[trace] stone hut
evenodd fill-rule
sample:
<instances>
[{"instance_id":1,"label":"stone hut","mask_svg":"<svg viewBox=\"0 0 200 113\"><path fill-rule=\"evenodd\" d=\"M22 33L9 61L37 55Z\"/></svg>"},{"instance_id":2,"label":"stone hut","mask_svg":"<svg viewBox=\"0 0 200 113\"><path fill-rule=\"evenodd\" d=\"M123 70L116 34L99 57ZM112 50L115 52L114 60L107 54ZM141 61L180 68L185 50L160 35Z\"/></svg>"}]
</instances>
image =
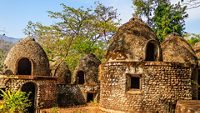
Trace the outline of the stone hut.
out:
<instances>
[{"instance_id":1,"label":"stone hut","mask_svg":"<svg viewBox=\"0 0 200 113\"><path fill-rule=\"evenodd\" d=\"M12 47L7 56L4 62L4 64L7 72L8 70L10 71L15 75L25 75L42 76L50 76L49 62L47 57L44 51L40 45L32 38L25 38L18 43Z\"/></svg>"},{"instance_id":2,"label":"stone hut","mask_svg":"<svg viewBox=\"0 0 200 113\"><path fill-rule=\"evenodd\" d=\"M101 61L93 54L88 54L81 58L79 65L75 68L75 70L73 76L73 80L74 84L78 84L84 91L83 90L83 94L85 98L86 102L93 101L93 100L98 98L99 94L99 89L98 72L98 68L101 63Z\"/></svg>"},{"instance_id":3,"label":"stone hut","mask_svg":"<svg viewBox=\"0 0 200 113\"><path fill-rule=\"evenodd\" d=\"M171 33L173 34L169 34L165 39L161 45L163 57L163 61L166 62L176 62L184 64L187 64L189 66L194 65L192 66L196 66L197 64L197 58L193 49L183 37L181 37L176 33Z\"/></svg>"},{"instance_id":4,"label":"stone hut","mask_svg":"<svg viewBox=\"0 0 200 113\"><path fill-rule=\"evenodd\" d=\"M12 47L7 56L4 63L5 67L4 75L0 75L0 84L1 88L5 89L16 90L20 90L26 92L31 92L29 98L32 103L32 106L28 108L28 111L32 113L33 112L38 108L46 108L54 106L56 103L56 78L50 76L49 62L47 56L41 46L32 38L26 38L24 39L23 39L14 46Z\"/></svg>"},{"instance_id":5,"label":"stone hut","mask_svg":"<svg viewBox=\"0 0 200 113\"><path fill-rule=\"evenodd\" d=\"M170 38L168 38L162 45L162 50L154 32L144 23L140 19L136 18L132 18L130 21L121 26L113 38L106 55L107 61L100 65L100 76L100 109L104 111L111 112L143 112L149 112L166 113L170 111L175 109L176 103L179 100L191 100L194 96L192 88L192 81L191 79L194 67L192 67L189 65L185 65L187 61L183 62L175 62L175 60L170 61L169 56L177 61L178 59L175 53L170 54L166 53L169 51L165 47L165 43L167 43ZM192 56L188 57L184 56L179 57L185 60L186 59L190 59L189 63L195 64L197 62L195 58L192 53L187 53ZM193 51L189 45L183 41L178 47L182 52L184 49L184 45L186 49L190 49L186 51ZM163 48L163 54L161 53Z\"/></svg>"},{"instance_id":6,"label":"stone hut","mask_svg":"<svg viewBox=\"0 0 200 113\"><path fill-rule=\"evenodd\" d=\"M58 91L57 100L58 106L63 107L77 105L86 104L87 102L94 101L99 101L99 88L98 71L98 67L100 64L101 63L94 54L87 54L82 58L81 57L80 62L78 66L76 67L72 77L72 84L68 84L64 85L65 84L59 84L58 87Z\"/></svg>"},{"instance_id":7,"label":"stone hut","mask_svg":"<svg viewBox=\"0 0 200 113\"><path fill-rule=\"evenodd\" d=\"M50 62L51 74L52 76L57 77L57 84L71 84L71 71L70 71L66 62L57 58L54 58L56 59L52 59L54 60Z\"/></svg>"},{"instance_id":8,"label":"stone hut","mask_svg":"<svg viewBox=\"0 0 200 113\"><path fill-rule=\"evenodd\" d=\"M165 62L169 62L180 63L184 65L186 66L184 67L190 67L192 72L191 75L193 95L192 98L194 99L198 99L198 85L197 87L198 79L198 62L197 58L195 54L195 52L192 47L183 37L179 36L180 35L176 33L172 33L167 36L161 45L163 57L163 61Z\"/></svg>"},{"instance_id":9,"label":"stone hut","mask_svg":"<svg viewBox=\"0 0 200 113\"><path fill-rule=\"evenodd\" d=\"M99 83L98 78L98 67L101 63L101 61L93 54L88 54L86 55L81 59L79 64L75 69L73 76L73 82L76 84L94 85L97 85Z\"/></svg>"},{"instance_id":10,"label":"stone hut","mask_svg":"<svg viewBox=\"0 0 200 113\"><path fill-rule=\"evenodd\" d=\"M127 60L136 61L158 61L162 59L161 56L161 51L159 42L154 33L149 26L148 26L139 19L135 18L133 18L127 23L120 27L118 31L114 36L110 45L107 51L106 59L110 60L108 61L117 60L124 60L129 61Z\"/></svg>"},{"instance_id":11,"label":"stone hut","mask_svg":"<svg viewBox=\"0 0 200 113\"><path fill-rule=\"evenodd\" d=\"M68 67L67 63L63 61L63 62L60 63L58 67L57 67L55 71L55 75L53 76L57 77L57 83L60 84L71 84L71 72Z\"/></svg>"}]
</instances>

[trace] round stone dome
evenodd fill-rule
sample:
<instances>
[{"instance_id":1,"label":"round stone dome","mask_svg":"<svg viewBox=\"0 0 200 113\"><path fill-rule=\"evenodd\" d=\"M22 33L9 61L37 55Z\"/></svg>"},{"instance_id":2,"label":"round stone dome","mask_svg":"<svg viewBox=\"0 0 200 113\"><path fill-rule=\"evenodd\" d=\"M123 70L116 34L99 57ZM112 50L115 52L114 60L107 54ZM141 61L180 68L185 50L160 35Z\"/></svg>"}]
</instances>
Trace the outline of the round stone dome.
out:
<instances>
[{"instance_id":1,"label":"round stone dome","mask_svg":"<svg viewBox=\"0 0 200 113\"><path fill-rule=\"evenodd\" d=\"M98 68L101 63L101 61L93 54L86 54L82 59L81 57L79 64L75 69L73 75L73 83L82 84L94 85L98 84L99 80L98 82Z\"/></svg>"},{"instance_id":2,"label":"round stone dome","mask_svg":"<svg viewBox=\"0 0 200 113\"><path fill-rule=\"evenodd\" d=\"M4 62L5 69L10 71L15 75L24 75L43 76L50 76L49 62L46 54L42 47L32 38L28 37L21 40L15 45L12 47L7 56Z\"/></svg>"},{"instance_id":3,"label":"round stone dome","mask_svg":"<svg viewBox=\"0 0 200 113\"><path fill-rule=\"evenodd\" d=\"M71 82L71 72L66 62L62 60L60 59L62 58L56 57L51 61L50 62L51 75L57 77L57 84L70 84Z\"/></svg>"},{"instance_id":4,"label":"round stone dome","mask_svg":"<svg viewBox=\"0 0 200 113\"><path fill-rule=\"evenodd\" d=\"M163 61L168 62L177 62L181 63L190 64L188 65L192 64L196 65L197 63L197 58L193 49L187 42L184 38L180 36L176 33L171 33L173 34L170 34L166 37L164 41L161 45L163 57Z\"/></svg>"},{"instance_id":5,"label":"round stone dome","mask_svg":"<svg viewBox=\"0 0 200 113\"><path fill-rule=\"evenodd\" d=\"M140 19L136 18L132 18L131 20L120 27L115 35L114 35L108 48L106 56L107 60L124 60L143 61L152 61L159 60L161 59L161 55L159 41L156 36L152 29Z\"/></svg>"}]
</instances>

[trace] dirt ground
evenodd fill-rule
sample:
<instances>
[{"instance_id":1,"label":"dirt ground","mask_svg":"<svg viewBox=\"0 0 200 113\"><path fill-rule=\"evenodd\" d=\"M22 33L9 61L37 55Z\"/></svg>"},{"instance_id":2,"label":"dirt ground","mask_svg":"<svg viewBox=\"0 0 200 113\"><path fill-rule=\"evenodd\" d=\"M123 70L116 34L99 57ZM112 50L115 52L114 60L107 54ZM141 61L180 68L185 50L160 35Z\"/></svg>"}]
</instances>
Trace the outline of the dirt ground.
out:
<instances>
[{"instance_id":1,"label":"dirt ground","mask_svg":"<svg viewBox=\"0 0 200 113\"><path fill-rule=\"evenodd\" d=\"M56 108L44 109L40 110L40 112L38 113L106 113L101 111L100 112L98 105L88 104L89 105L79 106L67 108L58 108L54 107Z\"/></svg>"}]
</instances>

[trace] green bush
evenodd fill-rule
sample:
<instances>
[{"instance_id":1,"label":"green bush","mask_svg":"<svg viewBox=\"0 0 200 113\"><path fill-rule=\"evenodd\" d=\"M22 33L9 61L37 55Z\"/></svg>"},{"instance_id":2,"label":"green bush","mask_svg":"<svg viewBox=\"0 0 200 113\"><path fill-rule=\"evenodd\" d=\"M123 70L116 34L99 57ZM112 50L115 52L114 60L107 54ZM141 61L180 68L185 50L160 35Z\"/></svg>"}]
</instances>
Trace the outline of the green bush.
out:
<instances>
[{"instance_id":1,"label":"green bush","mask_svg":"<svg viewBox=\"0 0 200 113\"><path fill-rule=\"evenodd\" d=\"M3 97L3 101L0 104L0 112L7 113L11 113L22 112L22 113L27 111L27 108L31 106L31 102L28 99L29 94L26 94L26 93L19 90L17 91L11 91L7 90L7 91L0 90L2 92L1 96Z\"/></svg>"}]
</instances>

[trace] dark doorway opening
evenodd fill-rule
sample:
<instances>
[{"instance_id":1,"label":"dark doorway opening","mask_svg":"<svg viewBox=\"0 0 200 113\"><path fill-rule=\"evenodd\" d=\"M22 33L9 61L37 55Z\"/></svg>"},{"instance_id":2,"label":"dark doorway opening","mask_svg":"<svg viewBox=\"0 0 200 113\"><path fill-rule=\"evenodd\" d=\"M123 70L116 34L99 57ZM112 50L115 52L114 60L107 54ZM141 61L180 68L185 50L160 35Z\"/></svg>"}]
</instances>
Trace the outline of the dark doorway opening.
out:
<instances>
[{"instance_id":1,"label":"dark doorway opening","mask_svg":"<svg viewBox=\"0 0 200 113\"><path fill-rule=\"evenodd\" d=\"M87 93L87 102L95 101L94 100L94 93Z\"/></svg>"},{"instance_id":2,"label":"dark doorway opening","mask_svg":"<svg viewBox=\"0 0 200 113\"><path fill-rule=\"evenodd\" d=\"M131 77L131 89L140 89L140 78L138 77Z\"/></svg>"},{"instance_id":3,"label":"dark doorway opening","mask_svg":"<svg viewBox=\"0 0 200 113\"><path fill-rule=\"evenodd\" d=\"M21 91L28 93L26 94L30 93L28 98L31 102L31 106L27 108L28 110L27 109L28 113L35 113L35 102L36 96L35 98L36 94L35 96L36 92L36 87L34 83L30 82L29 82L27 83L26 83L22 86Z\"/></svg>"},{"instance_id":4,"label":"dark doorway opening","mask_svg":"<svg viewBox=\"0 0 200 113\"><path fill-rule=\"evenodd\" d=\"M31 75L32 68L31 61L30 60L26 58L22 58L18 63L18 66L17 75Z\"/></svg>"},{"instance_id":5,"label":"dark doorway opening","mask_svg":"<svg viewBox=\"0 0 200 113\"><path fill-rule=\"evenodd\" d=\"M84 84L85 82L84 72L83 71L79 71L77 74L77 80L78 84Z\"/></svg>"},{"instance_id":6,"label":"dark doorway opening","mask_svg":"<svg viewBox=\"0 0 200 113\"><path fill-rule=\"evenodd\" d=\"M157 58L157 46L156 45L152 43L148 43L146 49L146 56L145 61L155 61Z\"/></svg>"}]
</instances>

